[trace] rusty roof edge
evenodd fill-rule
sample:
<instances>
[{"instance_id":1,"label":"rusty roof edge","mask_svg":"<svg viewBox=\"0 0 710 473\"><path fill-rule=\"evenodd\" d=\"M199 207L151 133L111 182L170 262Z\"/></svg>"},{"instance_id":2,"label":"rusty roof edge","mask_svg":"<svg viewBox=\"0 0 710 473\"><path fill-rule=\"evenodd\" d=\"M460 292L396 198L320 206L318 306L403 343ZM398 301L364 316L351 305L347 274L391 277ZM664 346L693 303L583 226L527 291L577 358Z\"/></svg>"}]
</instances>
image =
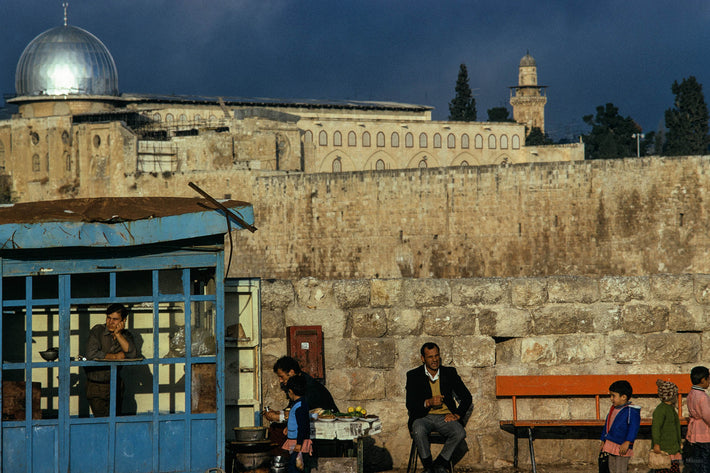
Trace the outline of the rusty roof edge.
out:
<instances>
[{"instance_id":1,"label":"rusty roof edge","mask_svg":"<svg viewBox=\"0 0 710 473\"><path fill-rule=\"evenodd\" d=\"M228 230L227 217L221 209L207 209L204 211L118 222L78 221L53 221L10 223L0 225L0 250L15 250L69 247L86 247L105 248L134 246L182 240L196 239L212 235L225 234ZM239 207L239 213L244 222L251 225L254 221L253 207L247 204ZM238 222L230 218L233 230L244 228Z\"/></svg>"}]
</instances>

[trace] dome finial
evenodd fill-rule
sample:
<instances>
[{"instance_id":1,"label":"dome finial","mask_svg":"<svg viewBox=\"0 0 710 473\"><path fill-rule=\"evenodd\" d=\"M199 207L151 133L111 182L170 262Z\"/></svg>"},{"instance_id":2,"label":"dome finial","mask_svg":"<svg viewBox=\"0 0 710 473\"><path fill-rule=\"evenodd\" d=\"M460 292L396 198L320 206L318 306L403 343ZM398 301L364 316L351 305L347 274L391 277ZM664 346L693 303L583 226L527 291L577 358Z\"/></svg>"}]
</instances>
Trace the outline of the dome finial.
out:
<instances>
[{"instance_id":1,"label":"dome finial","mask_svg":"<svg viewBox=\"0 0 710 473\"><path fill-rule=\"evenodd\" d=\"M66 25L68 24L67 11L69 3L67 2L63 2L62 4L64 13L64 17L63 18L64 22L64 26L68 26Z\"/></svg>"}]
</instances>

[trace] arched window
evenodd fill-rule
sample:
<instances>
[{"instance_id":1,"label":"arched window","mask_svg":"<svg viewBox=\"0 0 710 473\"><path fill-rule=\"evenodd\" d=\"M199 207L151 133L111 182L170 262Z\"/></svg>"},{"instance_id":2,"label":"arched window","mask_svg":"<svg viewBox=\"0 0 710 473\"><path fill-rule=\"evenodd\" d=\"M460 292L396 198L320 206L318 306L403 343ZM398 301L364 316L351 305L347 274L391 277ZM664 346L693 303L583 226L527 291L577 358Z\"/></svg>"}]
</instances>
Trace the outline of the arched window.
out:
<instances>
[{"instance_id":1,"label":"arched window","mask_svg":"<svg viewBox=\"0 0 710 473\"><path fill-rule=\"evenodd\" d=\"M304 143L312 143L313 141L313 135L312 131L308 130L304 133Z\"/></svg>"},{"instance_id":2,"label":"arched window","mask_svg":"<svg viewBox=\"0 0 710 473\"><path fill-rule=\"evenodd\" d=\"M32 168L33 172L39 172L40 170L40 159L38 154L34 154L32 157Z\"/></svg>"},{"instance_id":3,"label":"arched window","mask_svg":"<svg viewBox=\"0 0 710 473\"><path fill-rule=\"evenodd\" d=\"M338 157L333 161L332 166L332 172L342 172L342 163L340 157Z\"/></svg>"},{"instance_id":4,"label":"arched window","mask_svg":"<svg viewBox=\"0 0 710 473\"><path fill-rule=\"evenodd\" d=\"M395 148L399 147L399 135L397 132L393 132L391 136L391 147Z\"/></svg>"},{"instance_id":5,"label":"arched window","mask_svg":"<svg viewBox=\"0 0 710 473\"><path fill-rule=\"evenodd\" d=\"M179 121L182 122L186 122L187 120L187 118L185 114L180 114L179 117Z\"/></svg>"},{"instance_id":6,"label":"arched window","mask_svg":"<svg viewBox=\"0 0 710 473\"><path fill-rule=\"evenodd\" d=\"M378 159L376 162L375 169L378 170L385 170L385 164L383 160L382 159Z\"/></svg>"},{"instance_id":7,"label":"arched window","mask_svg":"<svg viewBox=\"0 0 710 473\"><path fill-rule=\"evenodd\" d=\"M158 113L154 113L153 118L154 121L159 122L161 121L161 115Z\"/></svg>"},{"instance_id":8,"label":"arched window","mask_svg":"<svg viewBox=\"0 0 710 473\"><path fill-rule=\"evenodd\" d=\"M441 135L438 133L436 133L433 138L433 144L434 148L441 148L442 144L442 142Z\"/></svg>"},{"instance_id":9,"label":"arched window","mask_svg":"<svg viewBox=\"0 0 710 473\"><path fill-rule=\"evenodd\" d=\"M463 134L461 137L461 145L462 149L468 149L469 147L469 137L467 134Z\"/></svg>"},{"instance_id":10,"label":"arched window","mask_svg":"<svg viewBox=\"0 0 710 473\"><path fill-rule=\"evenodd\" d=\"M215 115L210 115L209 120L209 121L213 122L217 121L217 117Z\"/></svg>"},{"instance_id":11,"label":"arched window","mask_svg":"<svg viewBox=\"0 0 710 473\"><path fill-rule=\"evenodd\" d=\"M69 153L68 152L64 152L65 164L65 170L67 171L71 171L72 166L71 163L71 157Z\"/></svg>"},{"instance_id":12,"label":"arched window","mask_svg":"<svg viewBox=\"0 0 710 473\"><path fill-rule=\"evenodd\" d=\"M469 163L465 160L463 160L460 164L461 167L464 167L469 166Z\"/></svg>"},{"instance_id":13,"label":"arched window","mask_svg":"<svg viewBox=\"0 0 710 473\"><path fill-rule=\"evenodd\" d=\"M423 159L419 161L418 167L421 168L428 168L426 159Z\"/></svg>"},{"instance_id":14,"label":"arched window","mask_svg":"<svg viewBox=\"0 0 710 473\"><path fill-rule=\"evenodd\" d=\"M413 134L411 133L407 133L405 136L405 145L408 149L409 148L413 147Z\"/></svg>"},{"instance_id":15,"label":"arched window","mask_svg":"<svg viewBox=\"0 0 710 473\"><path fill-rule=\"evenodd\" d=\"M450 148L455 148L456 144L456 139L454 134L449 134L447 137L447 147Z\"/></svg>"},{"instance_id":16,"label":"arched window","mask_svg":"<svg viewBox=\"0 0 710 473\"><path fill-rule=\"evenodd\" d=\"M385 145L385 136L383 132L378 132L376 136L376 142L378 147L384 147Z\"/></svg>"},{"instance_id":17,"label":"arched window","mask_svg":"<svg viewBox=\"0 0 710 473\"><path fill-rule=\"evenodd\" d=\"M513 135L512 138L512 148L515 149L519 149L520 147L520 139L518 135Z\"/></svg>"},{"instance_id":18,"label":"arched window","mask_svg":"<svg viewBox=\"0 0 710 473\"><path fill-rule=\"evenodd\" d=\"M4 144L1 140L0 143L0 169L5 169L5 148Z\"/></svg>"},{"instance_id":19,"label":"arched window","mask_svg":"<svg viewBox=\"0 0 710 473\"><path fill-rule=\"evenodd\" d=\"M342 137L341 132L337 131L336 130L333 136L333 145L336 146L342 146Z\"/></svg>"},{"instance_id":20,"label":"arched window","mask_svg":"<svg viewBox=\"0 0 710 473\"><path fill-rule=\"evenodd\" d=\"M319 145L322 146L327 146L328 142L327 134L323 129L319 134Z\"/></svg>"},{"instance_id":21,"label":"arched window","mask_svg":"<svg viewBox=\"0 0 710 473\"><path fill-rule=\"evenodd\" d=\"M495 135L490 134L488 138L488 148L491 149L496 149L496 139Z\"/></svg>"},{"instance_id":22,"label":"arched window","mask_svg":"<svg viewBox=\"0 0 710 473\"><path fill-rule=\"evenodd\" d=\"M501 136L500 141L500 148L503 149L507 149L508 147L508 138L505 134Z\"/></svg>"},{"instance_id":23,"label":"arched window","mask_svg":"<svg viewBox=\"0 0 710 473\"><path fill-rule=\"evenodd\" d=\"M196 114L194 117L195 122L201 122L202 119L200 114Z\"/></svg>"},{"instance_id":24,"label":"arched window","mask_svg":"<svg viewBox=\"0 0 710 473\"><path fill-rule=\"evenodd\" d=\"M370 147L371 145L371 136L369 132L365 131L362 136L362 146L365 147Z\"/></svg>"},{"instance_id":25,"label":"arched window","mask_svg":"<svg viewBox=\"0 0 710 473\"><path fill-rule=\"evenodd\" d=\"M419 147L422 148L426 148L428 145L428 141L427 136L425 133L421 133L419 136Z\"/></svg>"},{"instance_id":26,"label":"arched window","mask_svg":"<svg viewBox=\"0 0 710 473\"><path fill-rule=\"evenodd\" d=\"M174 118L173 114L169 113L166 116L166 122L173 122Z\"/></svg>"},{"instance_id":27,"label":"arched window","mask_svg":"<svg viewBox=\"0 0 710 473\"><path fill-rule=\"evenodd\" d=\"M352 147L356 146L356 134L354 131L350 131L348 134L348 146Z\"/></svg>"},{"instance_id":28,"label":"arched window","mask_svg":"<svg viewBox=\"0 0 710 473\"><path fill-rule=\"evenodd\" d=\"M475 148L478 149L482 149L483 147L483 140L482 135L478 134L475 137Z\"/></svg>"}]
</instances>

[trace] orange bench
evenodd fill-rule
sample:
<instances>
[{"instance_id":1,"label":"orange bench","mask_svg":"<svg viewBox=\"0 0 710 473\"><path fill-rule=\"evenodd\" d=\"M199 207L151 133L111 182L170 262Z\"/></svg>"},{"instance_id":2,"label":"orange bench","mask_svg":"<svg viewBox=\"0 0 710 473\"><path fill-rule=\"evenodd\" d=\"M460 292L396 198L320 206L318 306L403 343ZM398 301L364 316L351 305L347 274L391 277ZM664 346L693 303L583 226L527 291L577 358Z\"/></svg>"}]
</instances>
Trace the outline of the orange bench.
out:
<instances>
[{"instance_id":1,"label":"orange bench","mask_svg":"<svg viewBox=\"0 0 710 473\"><path fill-rule=\"evenodd\" d=\"M678 405L682 425L688 422L682 415L682 395L688 393L691 387L690 375L686 374L637 374L633 375L557 375L535 376L496 376L496 397L512 397L512 419L499 421L501 428L514 434L514 467L518 467L518 442L521 432L527 433L532 469L536 473L534 447L535 429L544 428L558 430L598 427L597 438L601 433L610 404L608 400L608 388L614 381L624 379L632 385L634 396L655 396L657 392L656 380L661 379L674 382L679 388ZM596 406L596 418L576 419L545 419L541 418L523 419L518 418L517 399L530 397L545 398L594 398ZM651 418L641 418L641 426L651 426ZM606 401L603 411L600 402L602 397Z\"/></svg>"}]
</instances>

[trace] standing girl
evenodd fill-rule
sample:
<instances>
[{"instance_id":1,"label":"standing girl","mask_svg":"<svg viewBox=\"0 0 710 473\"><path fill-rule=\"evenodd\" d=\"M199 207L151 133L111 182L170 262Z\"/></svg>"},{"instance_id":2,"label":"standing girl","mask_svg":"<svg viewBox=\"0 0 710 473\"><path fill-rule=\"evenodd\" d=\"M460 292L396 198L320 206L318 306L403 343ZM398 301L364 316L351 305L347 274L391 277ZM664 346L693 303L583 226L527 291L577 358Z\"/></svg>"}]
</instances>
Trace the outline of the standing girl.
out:
<instances>
[{"instance_id":1,"label":"standing girl","mask_svg":"<svg viewBox=\"0 0 710 473\"><path fill-rule=\"evenodd\" d=\"M631 405L632 388L629 382L625 380L620 380L610 384L609 391L612 404L601 437L601 451L608 454L609 473L626 473L629 461L633 454L633 443L638 433L640 425L640 407Z\"/></svg>"},{"instance_id":2,"label":"standing girl","mask_svg":"<svg viewBox=\"0 0 710 473\"><path fill-rule=\"evenodd\" d=\"M680 473L681 447L681 427L679 417L675 407L677 401L678 391L678 386L669 381L665 381L658 379L656 382L658 389L658 395L662 402L654 409L652 420L652 439L653 451L658 454L664 453L670 455L671 465L671 469L663 469L655 470L656 473Z\"/></svg>"},{"instance_id":3,"label":"standing girl","mask_svg":"<svg viewBox=\"0 0 710 473\"><path fill-rule=\"evenodd\" d=\"M288 419L286 430L287 439L282 448L290 452L288 468L288 473L297 473L304 468L305 461L303 455L312 453L312 443L310 439L310 420L309 409L305 398L306 386L307 381L304 376L296 375L288 379L286 386L287 393L289 397L293 402Z\"/></svg>"}]
</instances>

